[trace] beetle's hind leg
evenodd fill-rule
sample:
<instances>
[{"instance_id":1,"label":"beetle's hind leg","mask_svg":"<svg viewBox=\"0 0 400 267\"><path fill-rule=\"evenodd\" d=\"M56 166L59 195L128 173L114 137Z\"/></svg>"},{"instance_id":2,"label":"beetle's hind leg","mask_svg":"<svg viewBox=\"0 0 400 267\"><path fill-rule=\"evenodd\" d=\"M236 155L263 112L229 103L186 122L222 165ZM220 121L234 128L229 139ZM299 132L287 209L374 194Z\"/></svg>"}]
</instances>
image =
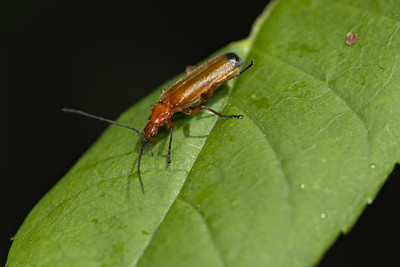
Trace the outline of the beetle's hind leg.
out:
<instances>
[{"instance_id":1,"label":"beetle's hind leg","mask_svg":"<svg viewBox=\"0 0 400 267\"><path fill-rule=\"evenodd\" d=\"M206 109L218 116L221 117L229 119L230 118L241 118L244 116L242 115L225 115L221 114L214 110L208 107L201 105L193 109L188 108L184 108L182 111L183 113L188 114L194 114L204 109Z\"/></svg>"}]
</instances>

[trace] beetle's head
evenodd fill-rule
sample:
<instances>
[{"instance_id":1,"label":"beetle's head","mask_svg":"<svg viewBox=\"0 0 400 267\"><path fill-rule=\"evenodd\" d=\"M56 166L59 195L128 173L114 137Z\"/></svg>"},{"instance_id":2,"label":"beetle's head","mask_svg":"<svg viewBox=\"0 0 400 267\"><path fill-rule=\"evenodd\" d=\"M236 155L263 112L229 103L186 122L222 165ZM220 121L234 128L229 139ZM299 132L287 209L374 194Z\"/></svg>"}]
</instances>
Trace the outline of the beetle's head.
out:
<instances>
[{"instance_id":1,"label":"beetle's head","mask_svg":"<svg viewBox=\"0 0 400 267\"><path fill-rule=\"evenodd\" d=\"M163 125L169 120L173 113L170 107L166 104L160 102L155 105L151 106L152 112L149 118L149 121L144 130L145 140L146 143L150 145L154 139L158 132L158 128Z\"/></svg>"},{"instance_id":2,"label":"beetle's head","mask_svg":"<svg viewBox=\"0 0 400 267\"><path fill-rule=\"evenodd\" d=\"M158 132L158 130L159 126L151 122L149 122L146 126L144 130L145 140L146 143L150 145L153 141Z\"/></svg>"}]
</instances>

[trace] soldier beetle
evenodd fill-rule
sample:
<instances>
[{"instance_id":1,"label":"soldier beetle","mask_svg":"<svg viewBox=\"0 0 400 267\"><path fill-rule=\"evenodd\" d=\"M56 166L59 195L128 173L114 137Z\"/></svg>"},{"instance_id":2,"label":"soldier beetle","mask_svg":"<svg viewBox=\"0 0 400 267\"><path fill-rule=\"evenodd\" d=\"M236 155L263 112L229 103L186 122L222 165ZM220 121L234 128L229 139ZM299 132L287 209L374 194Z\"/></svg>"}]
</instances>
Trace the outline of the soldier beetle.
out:
<instances>
[{"instance_id":1,"label":"soldier beetle","mask_svg":"<svg viewBox=\"0 0 400 267\"><path fill-rule=\"evenodd\" d=\"M238 73L234 74L244 62L234 53L227 53L216 57L201 65L192 70L190 65L186 69L187 75L173 85L167 90L163 90L159 101L151 107L152 112L150 116L147 124L143 131L138 130L129 126L102 117L96 116L79 110L63 108L63 112L72 113L103 121L130 129L140 134L144 134L144 139L142 142L138 160L138 175L142 191L144 194L144 188L140 171L140 164L143 151L146 145L149 145L152 155L152 143L157 134L159 127L166 124L170 131L168 151L168 164L171 164L171 146L174 127L171 120L171 116L177 112L182 112L186 114L194 114L204 109L208 110L218 116L225 118L240 118L244 116L240 115L223 115L208 107L199 105L211 97L214 91L219 85L240 75L253 66L254 60L245 68Z\"/></svg>"}]
</instances>

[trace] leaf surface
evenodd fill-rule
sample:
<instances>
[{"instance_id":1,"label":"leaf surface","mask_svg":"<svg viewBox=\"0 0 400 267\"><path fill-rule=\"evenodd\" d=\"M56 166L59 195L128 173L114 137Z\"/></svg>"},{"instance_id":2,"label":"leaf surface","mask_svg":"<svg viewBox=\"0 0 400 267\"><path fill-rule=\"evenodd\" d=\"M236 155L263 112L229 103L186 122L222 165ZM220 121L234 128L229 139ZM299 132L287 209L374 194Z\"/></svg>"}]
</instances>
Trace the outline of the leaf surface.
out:
<instances>
[{"instance_id":1,"label":"leaf surface","mask_svg":"<svg viewBox=\"0 0 400 267\"><path fill-rule=\"evenodd\" d=\"M232 50L248 61L255 58L255 66L243 75L218 89L207 105L224 114L244 114L243 120L224 120L205 112L190 116L174 114L173 164L167 167L168 130L161 131L154 144L154 157L147 151L142 158L142 172L146 193L142 195L136 172L136 163L142 137L120 127L110 126L69 172L34 208L16 235L8 260L8 265L86 266L308 266L317 263L341 232L348 232L367 204L371 202L400 157L400 76L398 54L400 50L399 29L399 6L396 1L330 0L280 0L263 13L248 40L231 44L217 54ZM120 122L136 127L147 123L149 105L156 102L160 94L160 88L119 117ZM345 44L346 34L351 31L358 35L358 41L350 47ZM161 87L165 89L177 79L173 79Z\"/></svg>"}]
</instances>

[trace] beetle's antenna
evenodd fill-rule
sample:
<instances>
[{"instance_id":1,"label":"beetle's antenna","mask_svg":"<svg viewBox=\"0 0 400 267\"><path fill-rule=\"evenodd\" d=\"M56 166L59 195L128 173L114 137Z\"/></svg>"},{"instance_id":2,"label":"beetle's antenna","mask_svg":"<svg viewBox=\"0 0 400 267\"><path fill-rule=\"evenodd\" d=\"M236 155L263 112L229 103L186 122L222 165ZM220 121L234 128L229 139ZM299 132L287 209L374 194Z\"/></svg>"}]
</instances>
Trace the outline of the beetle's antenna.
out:
<instances>
[{"instance_id":1,"label":"beetle's antenna","mask_svg":"<svg viewBox=\"0 0 400 267\"><path fill-rule=\"evenodd\" d=\"M73 109L63 108L62 111L66 113L69 113L76 114L99 120L103 121L120 126L130 129L140 134L144 134L144 132L136 129L124 124L119 123L115 121L105 118L94 115L78 110Z\"/></svg>"},{"instance_id":2,"label":"beetle's antenna","mask_svg":"<svg viewBox=\"0 0 400 267\"><path fill-rule=\"evenodd\" d=\"M140 167L141 159L145 145L147 144L146 140L147 139L143 140L141 148L139 155L138 162L138 175L142 191L143 195L145 193L144 188L143 182L141 178Z\"/></svg>"}]
</instances>

